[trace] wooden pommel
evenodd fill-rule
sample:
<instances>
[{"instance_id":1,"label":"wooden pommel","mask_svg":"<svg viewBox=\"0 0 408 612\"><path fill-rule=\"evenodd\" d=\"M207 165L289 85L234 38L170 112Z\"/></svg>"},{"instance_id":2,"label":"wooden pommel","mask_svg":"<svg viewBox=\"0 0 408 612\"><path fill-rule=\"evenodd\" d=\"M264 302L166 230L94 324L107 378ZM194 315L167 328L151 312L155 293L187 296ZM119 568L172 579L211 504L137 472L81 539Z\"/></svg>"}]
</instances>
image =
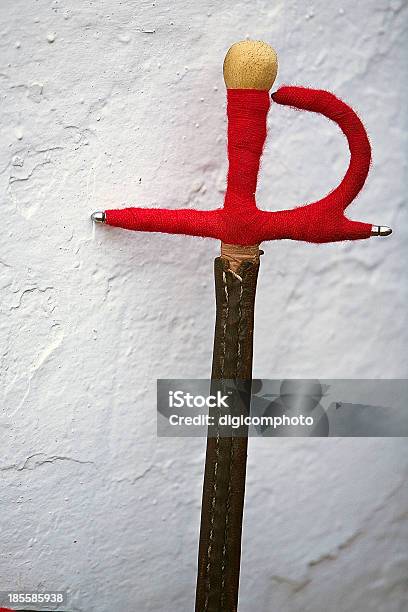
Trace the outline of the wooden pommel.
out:
<instances>
[{"instance_id":1,"label":"wooden pommel","mask_svg":"<svg viewBox=\"0 0 408 612\"><path fill-rule=\"evenodd\" d=\"M264 42L260 41L247 40L236 43L230 47L225 57L223 69L226 86L230 89L254 89L267 91L271 89L276 77L278 65L276 52L271 46Z\"/></svg>"}]
</instances>

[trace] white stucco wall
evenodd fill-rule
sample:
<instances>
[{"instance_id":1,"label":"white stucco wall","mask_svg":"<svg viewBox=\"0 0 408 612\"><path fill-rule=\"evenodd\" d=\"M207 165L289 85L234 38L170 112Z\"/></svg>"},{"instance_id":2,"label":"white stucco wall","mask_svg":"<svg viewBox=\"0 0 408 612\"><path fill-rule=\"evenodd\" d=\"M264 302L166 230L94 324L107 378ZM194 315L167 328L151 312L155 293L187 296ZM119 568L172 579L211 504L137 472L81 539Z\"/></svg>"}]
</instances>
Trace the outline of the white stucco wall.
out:
<instances>
[{"instance_id":1,"label":"white stucco wall","mask_svg":"<svg viewBox=\"0 0 408 612\"><path fill-rule=\"evenodd\" d=\"M1 144L0 149L1 226L0 257L1 315L0 588L68 589L70 611L176 612L193 610L200 503L205 442L197 439L156 439L155 382L158 377L207 377L210 370L214 316L212 261L219 251L215 241L91 227L91 211L128 204L212 208L221 204L225 180L225 95L221 64L229 45L247 36L267 40L278 50L280 69L276 84L301 84L330 89L359 111L371 136L374 161L367 185L351 212L353 218L391 226L395 231L390 239L321 246L286 243L265 244L257 302L254 374L259 377L407 377L406 275L407 239L406 107L407 77L403 62L406 51L407 5L403 0L360 2L229 0L224 2L100 0L1 0L0 11ZM407 445L405 439L250 440L240 612L374 612L407 610ZM329 121L273 107L259 187L259 204L266 208L284 208L319 197L336 184L347 166L347 148L343 137Z\"/></svg>"}]
</instances>

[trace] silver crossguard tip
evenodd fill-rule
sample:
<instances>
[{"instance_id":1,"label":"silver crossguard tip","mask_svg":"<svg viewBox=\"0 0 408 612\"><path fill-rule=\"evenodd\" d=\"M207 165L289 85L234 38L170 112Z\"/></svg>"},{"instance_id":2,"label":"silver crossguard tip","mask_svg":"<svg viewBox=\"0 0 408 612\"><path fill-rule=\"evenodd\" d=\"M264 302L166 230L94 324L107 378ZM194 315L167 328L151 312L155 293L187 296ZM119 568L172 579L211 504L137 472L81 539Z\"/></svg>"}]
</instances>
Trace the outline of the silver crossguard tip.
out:
<instances>
[{"instance_id":1,"label":"silver crossguard tip","mask_svg":"<svg viewBox=\"0 0 408 612\"><path fill-rule=\"evenodd\" d=\"M99 211L92 213L91 218L95 223L105 223L106 221L106 216L104 211Z\"/></svg>"},{"instance_id":2,"label":"silver crossguard tip","mask_svg":"<svg viewBox=\"0 0 408 612\"><path fill-rule=\"evenodd\" d=\"M389 235L392 233L392 229L386 226L381 226L373 225L371 231L371 235L373 236L377 236L384 237Z\"/></svg>"}]
</instances>

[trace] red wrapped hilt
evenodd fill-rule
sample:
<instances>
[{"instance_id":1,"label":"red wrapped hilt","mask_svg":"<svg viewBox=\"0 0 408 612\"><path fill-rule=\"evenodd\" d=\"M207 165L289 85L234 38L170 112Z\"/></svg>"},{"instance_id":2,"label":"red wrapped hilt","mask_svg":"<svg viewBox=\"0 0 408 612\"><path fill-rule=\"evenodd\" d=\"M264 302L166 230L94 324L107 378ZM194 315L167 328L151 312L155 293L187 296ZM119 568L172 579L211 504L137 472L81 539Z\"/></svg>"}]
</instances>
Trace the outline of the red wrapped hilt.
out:
<instances>
[{"instance_id":1,"label":"red wrapped hilt","mask_svg":"<svg viewBox=\"0 0 408 612\"><path fill-rule=\"evenodd\" d=\"M286 86L279 89L272 97L275 103L320 113L336 122L347 138L351 155L349 167L341 183L331 192L321 200L289 210L272 212L261 210L256 205L255 195L260 159L266 136L266 119L270 104L269 92L255 89L227 89L228 139L229 168L226 193L223 207L210 211L201 211L190 209L129 208L106 211L106 223L127 229L182 234L215 238L229 244L254 245L266 240L289 239L318 243L367 238L371 236L372 224L352 221L345 217L344 211L357 195L363 186L369 170L371 155L370 145L363 124L351 108L329 92L299 87Z\"/></svg>"}]
</instances>

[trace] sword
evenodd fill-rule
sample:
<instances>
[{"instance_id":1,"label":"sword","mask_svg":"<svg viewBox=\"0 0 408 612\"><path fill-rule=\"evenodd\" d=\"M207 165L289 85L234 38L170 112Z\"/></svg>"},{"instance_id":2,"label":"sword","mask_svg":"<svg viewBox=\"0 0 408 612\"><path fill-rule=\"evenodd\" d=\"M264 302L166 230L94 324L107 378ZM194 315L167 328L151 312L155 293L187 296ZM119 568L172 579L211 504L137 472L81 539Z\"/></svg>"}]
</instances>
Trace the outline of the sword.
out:
<instances>
[{"instance_id":1,"label":"sword","mask_svg":"<svg viewBox=\"0 0 408 612\"><path fill-rule=\"evenodd\" d=\"M249 415L252 372L254 306L261 251L260 244L265 240L289 239L318 243L363 239L391 234L391 228L349 220L343 212L363 188L369 169L371 157L370 145L363 124L352 109L329 92L301 87L281 87L271 97L269 93L277 73L277 55L269 45L260 41L243 41L231 46L224 60L224 79L227 87L228 153L229 164L224 206L210 211L132 207L119 210L98 211L92 214L93 221L130 230L160 232L209 237L221 240L221 253L214 263L216 303L216 316L212 372L212 379L215 385L231 380L244 385L244 409ZM272 104L284 105L319 113L336 122L347 138L350 151L349 167L340 184L322 199L290 210L270 212L258 208L255 197L260 160L266 136L266 120L272 97ZM248 438L246 430L223 437L216 419L208 431L203 491L195 612L233 612L237 610ZM214 407L213 416L218 416Z\"/></svg>"}]
</instances>

